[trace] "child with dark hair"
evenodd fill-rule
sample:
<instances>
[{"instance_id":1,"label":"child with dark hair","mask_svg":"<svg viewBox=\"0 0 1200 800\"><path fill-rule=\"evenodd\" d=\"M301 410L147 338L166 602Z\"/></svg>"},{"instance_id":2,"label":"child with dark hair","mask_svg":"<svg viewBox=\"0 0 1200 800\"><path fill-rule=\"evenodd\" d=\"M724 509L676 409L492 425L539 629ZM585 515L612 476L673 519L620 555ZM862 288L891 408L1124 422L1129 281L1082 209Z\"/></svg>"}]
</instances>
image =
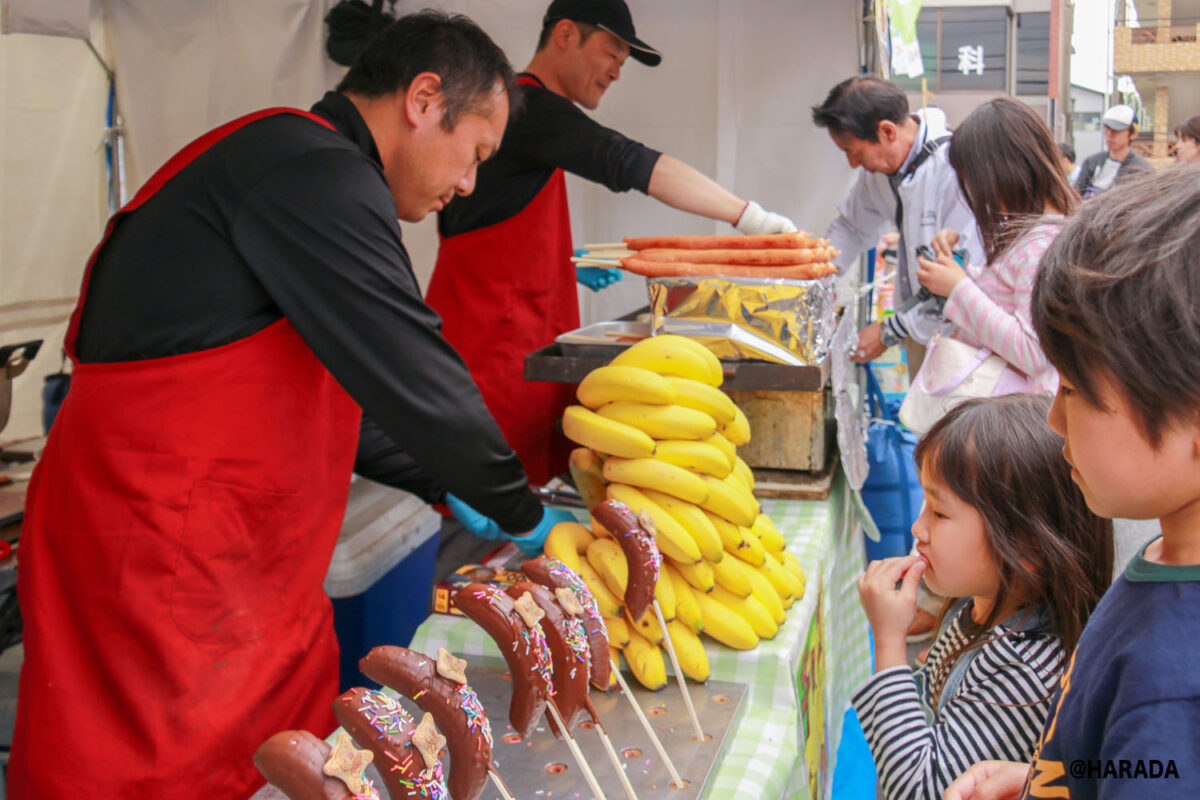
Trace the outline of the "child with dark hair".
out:
<instances>
[{"instance_id":1,"label":"child with dark hair","mask_svg":"<svg viewBox=\"0 0 1200 800\"><path fill-rule=\"evenodd\" d=\"M876 650L875 675L852 697L888 799L938 798L965 767L982 759L1031 757L1054 689L1090 613L1107 586L1111 569L1110 523L1090 513L1061 456L1063 440L1046 425L1049 397L1018 393L1000 398L971 400L951 410L919 441L915 455L927 501L913 528L918 554L873 562L859 581L860 597L871 624ZM914 675L906 662L905 633L914 618L917 582L923 577L932 590L949 597L942 609L938 635L924 667Z\"/></svg>"},{"instance_id":2,"label":"child with dark hair","mask_svg":"<svg viewBox=\"0 0 1200 800\"><path fill-rule=\"evenodd\" d=\"M932 294L946 298L944 317L955 324L955 336L976 346L987 347L1029 380L1023 388L1030 391L1054 393L1058 376L1040 348L1030 320L1030 292L1039 261L1059 231L1063 217L1073 212L1079 202L1059 167L1060 152L1044 122L1025 104L1002 96L983 105L969 115L952 138L948 157L956 173L960 190L977 223L988 263L961 267L951 256L961 232L947 229L935 236L931 244L938 260L919 259L918 278Z\"/></svg>"},{"instance_id":3,"label":"child with dark hair","mask_svg":"<svg viewBox=\"0 0 1200 800\"><path fill-rule=\"evenodd\" d=\"M1062 453L1091 510L1100 516L1157 520L1162 534L1145 545L1102 599L1087 624L1054 699L1031 770L1029 763L987 762L975 766L951 785L946 800L1009 798L1197 798L1200 791L1200 664L1195 643L1200 639L1200 274L1195 257L1200 251L1200 165L1183 165L1138 178L1086 204L1045 254L1033 293L1033 322L1048 356L1061 372L1061 385L1049 415L1050 426L1066 438Z\"/></svg>"},{"instance_id":4,"label":"child with dark hair","mask_svg":"<svg viewBox=\"0 0 1200 800\"><path fill-rule=\"evenodd\" d=\"M1194 115L1181 123L1174 129L1177 140L1176 160L1181 163L1200 162L1200 115Z\"/></svg>"}]
</instances>

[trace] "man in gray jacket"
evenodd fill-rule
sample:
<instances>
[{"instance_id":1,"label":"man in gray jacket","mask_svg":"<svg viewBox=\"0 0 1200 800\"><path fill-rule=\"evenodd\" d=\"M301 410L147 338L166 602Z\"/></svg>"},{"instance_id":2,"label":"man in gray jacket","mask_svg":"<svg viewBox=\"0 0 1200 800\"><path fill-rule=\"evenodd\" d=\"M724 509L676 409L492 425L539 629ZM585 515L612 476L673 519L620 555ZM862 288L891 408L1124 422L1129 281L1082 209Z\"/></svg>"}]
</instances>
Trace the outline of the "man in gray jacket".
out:
<instances>
[{"instance_id":1,"label":"man in gray jacket","mask_svg":"<svg viewBox=\"0 0 1200 800\"><path fill-rule=\"evenodd\" d=\"M833 142L844 152L851 167L863 168L826 233L832 245L842 252L835 260L840 273L877 242L880 236L893 226L900 232L896 314L861 330L855 360L866 362L882 354L886 348L903 341L908 352L909 375L915 375L930 337L945 326L936 297L920 295L915 248L929 243L937 232L947 227L961 232L960 246L967 249L971 263L983 263L983 253L974 217L961 197L955 173L948 161L949 134L944 114L934 107L912 115L904 92L889 81L870 75L852 77L834 87L823 104L812 109L814 124L828 130Z\"/></svg>"},{"instance_id":2,"label":"man in gray jacket","mask_svg":"<svg viewBox=\"0 0 1200 800\"><path fill-rule=\"evenodd\" d=\"M1152 167L1146 159L1131 150L1132 141L1137 138L1138 129L1134 109L1126 104L1113 105L1104 115L1102 121L1106 150L1091 155L1081 164L1075 186L1083 198L1087 199L1120 183L1135 175L1151 171Z\"/></svg>"}]
</instances>

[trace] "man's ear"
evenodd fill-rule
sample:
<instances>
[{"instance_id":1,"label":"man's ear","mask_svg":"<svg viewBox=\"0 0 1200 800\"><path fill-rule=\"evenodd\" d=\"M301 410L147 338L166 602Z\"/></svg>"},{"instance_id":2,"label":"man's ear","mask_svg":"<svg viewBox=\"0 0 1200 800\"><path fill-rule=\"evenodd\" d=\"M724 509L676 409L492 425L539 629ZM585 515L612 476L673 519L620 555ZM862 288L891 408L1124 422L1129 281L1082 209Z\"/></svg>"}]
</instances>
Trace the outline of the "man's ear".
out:
<instances>
[{"instance_id":1,"label":"man's ear","mask_svg":"<svg viewBox=\"0 0 1200 800\"><path fill-rule=\"evenodd\" d=\"M566 19L561 19L556 23L551 36L552 41L558 46L563 49L569 49L577 43L579 36L579 30L577 26L573 21Z\"/></svg>"},{"instance_id":2,"label":"man's ear","mask_svg":"<svg viewBox=\"0 0 1200 800\"><path fill-rule=\"evenodd\" d=\"M882 120L877 127L878 142L885 144L892 144L898 139L898 128L896 124L889 120Z\"/></svg>"},{"instance_id":3,"label":"man's ear","mask_svg":"<svg viewBox=\"0 0 1200 800\"><path fill-rule=\"evenodd\" d=\"M1135 127L1129 127L1130 134L1129 141L1131 142L1138 138L1138 129Z\"/></svg>"},{"instance_id":4,"label":"man's ear","mask_svg":"<svg viewBox=\"0 0 1200 800\"><path fill-rule=\"evenodd\" d=\"M431 120L440 124L444 109L444 98L441 78L436 73L424 72L414 77L407 88L403 90L404 114L407 121L414 127L421 127L422 123Z\"/></svg>"}]
</instances>

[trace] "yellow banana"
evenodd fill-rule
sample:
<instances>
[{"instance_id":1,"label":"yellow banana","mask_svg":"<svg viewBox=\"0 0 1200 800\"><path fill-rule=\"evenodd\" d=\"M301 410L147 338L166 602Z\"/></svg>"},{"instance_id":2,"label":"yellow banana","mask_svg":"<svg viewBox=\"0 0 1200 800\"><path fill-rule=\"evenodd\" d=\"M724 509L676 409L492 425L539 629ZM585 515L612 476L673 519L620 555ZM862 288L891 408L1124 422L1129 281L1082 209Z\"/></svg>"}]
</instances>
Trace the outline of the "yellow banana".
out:
<instances>
[{"instance_id":1,"label":"yellow banana","mask_svg":"<svg viewBox=\"0 0 1200 800\"><path fill-rule=\"evenodd\" d=\"M748 622L756 634L761 638L773 638L778 632L778 625L768 610L752 595L745 597L739 597L717 586L711 595L712 599L725 606L736 613Z\"/></svg>"},{"instance_id":2,"label":"yellow banana","mask_svg":"<svg viewBox=\"0 0 1200 800\"><path fill-rule=\"evenodd\" d=\"M722 451L729 463L731 470L734 466L737 458L736 452L736 448L724 435L719 432L715 432L712 436L702 440L705 444L710 444Z\"/></svg>"},{"instance_id":3,"label":"yellow banana","mask_svg":"<svg viewBox=\"0 0 1200 800\"><path fill-rule=\"evenodd\" d=\"M636 429L655 439L672 439L701 440L709 437L716 431L716 424L713 418L703 412L677 405L656 405L626 401L618 401L601 407L595 413L605 418ZM601 447L596 446L602 452L612 452Z\"/></svg>"},{"instance_id":4,"label":"yellow banana","mask_svg":"<svg viewBox=\"0 0 1200 800\"><path fill-rule=\"evenodd\" d=\"M712 565L704 561L693 564L684 564L674 563L673 565L684 579L695 589L701 592L710 592L715 585L715 575Z\"/></svg>"},{"instance_id":5,"label":"yellow banana","mask_svg":"<svg viewBox=\"0 0 1200 800\"><path fill-rule=\"evenodd\" d=\"M643 491L647 498L660 506L689 534L703 557L715 563L725 556L720 536L705 512L696 505L662 493L647 489Z\"/></svg>"},{"instance_id":6,"label":"yellow banana","mask_svg":"<svg viewBox=\"0 0 1200 800\"><path fill-rule=\"evenodd\" d=\"M593 450L585 447L574 448L570 454L568 466L572 480L587 508L591 508L605 499L605 482L602 475L602 463Z\"/></svg>"},{"instance_id":7,"label":"yellow banana","mask_svg":"<svg viewBox=\"0 0 1200 800\"><path fill-rule=\"evenodd\" d=\"M612 483L618 483L656 490L693 503L702 503L708 498L708 488L701 477L681 467L651 458L642 458L630 459L611 457L605 461L603 472L605 479Z\"/></svg>"},{"instance_id":8,"label":"yellow banana","mask_svg":"<svg viewBox=\"0 0 1200 800\"><path fill-rule=\"evenodd\" d=\"M758 503L752 496L726 481L703 475L699 476L707 486L708 494L704 501L697 503L704 509L711 512L736 525L750 526L758 513Z\"/></svg>"},{"instance_id":9,"label":"yellow banana","mask_svg":"<svg viewBox=\"0 0 1200 800\"><path fill-rule=\"evenodd\" d=\"M705 514L720 537L724 551L728 553L734 553L740 548L745 547L744 540L744 529L709 511L705 510Z\"/></svg>"},{"instance_id":10,"label":"yellow banana","mask_svg":"<svg viewBox=\"0 0 1200 800\"><path fill-rule=\"evenodd\" d=\"M635 631L630 632L630 642L622 651L634 676L643 686L652 691L656 691L664 687L667 682L665 663L661 649Z\"/></svg>"},{"instance_id":11,"label":"yellow banana","mask_svg":"<svg viewBox=\"0 0 1200 800\"><path fill-rule=\"evenodd\" d=\"M744 650L754 649L760 639L748 621L725 605L714 599L709 593L693 592L704 619L705 625L704 633L725 645L735 649Z\"/></svg>"},{"instance_id":12,"label":"yellow banana","mask_svg":"<svg viewBox=\"0 0 1200 800\"><path fill-rule=\"evenodd\" d=\"M747 483L743 475L735 468L730 471L727 475L722 476L726 483L736 486L737 489L752 495L752 489L749 483Z\"/></svg>"},{"instance_id":13,"label":"yellow banana","mask_svg":"<svg viewBox=\"0 0 1200 800\"><path fill-rule=\"evenodd\" d=\"M786 545L786 540L766 514L760 513L756 518L751 528L757 534L765 549L774 553L782 552Z\"/></svg>"},{"instance_id":14,"label":"yellow banana","mask_svg":"<svg viewBox=\"0 0 1200 800\"><path fill-rule=\"evenodd\" d=\"M624 602L623 595L614 595L608 588L603 579L591 566L586 559L580 559L580 566L576 571L584 581L595 598L600 613L606 617L623 617L624 611Z\"/></svg>"},{"instance_id":15,"label":"yellow banana","mask_svg":"<svg viewBox=\"0 0 1200 800\"><path fill-rule=\"evenodd\" d=\"M782 560L782 565L791 572L798 578L803 581L806 577L803 568L798 559L791 551L781 550Z\"/></svg>"},{"instance_id":16,"label":"yellow banana","mask_svg":"<svg viewBox=\"0 0 1200 800\"><path fill-rule=\"evenodd\" d=\"M673 585L660 566L659 577L655 586L655 596L665 620L669 621L676 618L677 612L677 599Z\"/></svg>"},{"instance_id":17,"label":"yellow banana","mask_svg":"<svg viewBox=\"0 0 1200 800\"><path fill-rule=\"evenodd\" d=\"M765 549L756 535L749 528L741 527L742 538L745 546L738 548L733 554L742 560L756 567L761 566L767 557Z\"/></svg>"},{"instance_id":18,"label":"yellow banana","mask_svg":"<svg viewBox=\"0 0 1200 800\"><path fill-rule=\"evenodd\" d=\"M749 522L743 523L748 527L753 524L753 520L762 510L761 504L750 488L736 472L731 470L729 474L720 480L741 496L743 502L751 506L754 510L754 515Z\"/></svg>"},{"instance_id":19,"label":"yellow banana","mask_svg":"<svg viewBox=\"0 0 1200 800\"><path fill-rule=\"evenodd\" d=\"M717 478L724 478L732 472L724 453L712 445L700 441L690 440L661 440L656 442L655 460L660 460L691 471L707 474Z\"/></svg>"},{"instance_id":20,"label":"yellow banana","mask_svg":"<svg viewBox=\"0 0 1200 800\"><path fill-rule=\"evenodd\" d=\"M655 539L662 554L680 563L693 563L701 560L701 554L695 542L685 529L669 514L638 489L627 485L614 483L607 487L607 497L624 503L639 515L645 513L655 525Z\"/></svg>"},{"instance_id":21,"label":"yellow banana","mask_svg":"<svg viewBox=\"0 0 1200 800\"><path fill-rule=\"evenodd\" d=\"M562 562L574 571L578 572L581 560L580 555L586 551L587 547L594 538L591 533L586 527L576 522L562 522L555 525L547 535L543 548L545 554Z\"/></svg>"},{"instance_id":22,"label":"yellow banana","mask_svg":"<svg viewBox=\"0 0 1200 800\"><path fill-rule=\"evenodd\" d=\"M678 620L674 620L667 623L668 633L681 669L685 676L695 681L703 683L710 677L711 672L708 658L701 641L693 630Z\"/></svg>"},{"instance_id":23,"label":"yellow banana","mask_svg":"<svg viewBox=\"0 0 1200 800\"><path fill-rule=\"evenodd\" d=\"M688 378L715 386L720 384L720 376L715 376L710 361L682 337L670 335L663 335L644 339L632 345L609 363L614 366L634 366L647 369L660 375L671 375Z\"/></svg>"},{"instance_id":24,"label":"yellow banana","mask_svg":"<svg viewBox=\"0 0 1200 800\"><path fill-rule=\"evenodd\" d=\"M751 594L752 588L750 581L738 564L739 559L733 558L727 558L712 566L716 585L737 596L744 597Z\"/></svg>"},{"instance_id":25,"label":"yellow banana","mask_svg":"<svg viewBox=\"0 0 1200 800\"><path fill-rule=\"evenodd\" d=\"M594 516L590 516L590 526L595 538L613 539L612 535ZM604 488L607 496L607 484Z\"/></svg>"},{"instance_id":26,"label":"yellow banana","mask_svg":"<svg viewBox=\"0 0 1200 800\"><path fill-rule=\"evenodd\" d=\"M601 617L607 630L609 642L611 647L624 648L629 643L629 627L625 617Z\"/></svg>"},{"instance_id":27,"label":"yellow banana","mask_svg":"<svg viewBox=\"0 0 1200 800\"><path fill-rule=\"evenodd\" d=\"M806 586L806 576L801 565L795 555L785 550L783 556L783 567L786 572L790 572L798 581L795 591L795 595L797 599L803 597Z\"/></svg>"},{"instance_id":28,"label":"yellow banana","mask_svg":"<svg viewBox=\"0 0 1200 800\"><path fill-rule=\"evenodd\" d=\"M629 458L641 458L653 455L655 447L653 439L644 431L623 421L600 415L580 405L571 405L564 411L562 423L564 434L572 441L604 453Z\"/></svg>"},{"instance_id":29,"label":"yellow banana","mask_svg":"<svg viewBox=\"0 0 1200 800\"><path fill-rule=\"evenodd\" d=\"M663 632L658 623L652 608L646 610L638 621L633 620L627 607L626 611L625 620L631 631L635 631L643 636L651 643L657 645L661 644L663 640Z\"/></svg>"},{"instance_id":30,"label":"yellow banana","mask_svg":"<svg viewBox=\"0 0 1200 800\"><path fill-rule=\"evenodd\" d=\"M665 379L676 391L676 397L670 402L707 413L712 417L719 426L734 420L736 407L731 398L718 388L698 381L668 375Z\"/></svg>"},{"instance_id":31,"label":"yellow banana","mask_svg":"<svg viewBox=\"0 0 1200 800\"><path fill-rule=\"evenodd\" d=\"M697 353L709 366L709 377L708 384L715 387L722 385L724 377L722 364L719 359L710 349L700 342L690 337L669 335L678 346L690 349Z\"/></svg>"},{"instance_id":32,"label":"yellow banana","mask_svg":"<svg viewBox=\"0 0 1200 800\"><path fill-rule=\"evenodd\" d=\"M624 553L620 546L611 539L594 539L588 546L586 554L588 563L601 577L609 591L615 596L624 598L628 583L628 567Z\"/></svg>"},{"instance_id":33,"label":"yellow banana","mask_svg":"<svg viewBox=\"0 0 1200 800\"><path fill-rule=\"evenodd\" d=\"M703 619L690 586L674 565L664 561L662 579L670 581L675 592L676 608L676 621L684 623L698 634L703 628Z\"/></svg>"},{"instance_id":34,"label":"yellow banana","mask_svg":"<svg viewBox=\"0 0 1200 800\"><path fill-rule=\"evenodd\" d=\"M755 488L755 480L751 467L740 457L735 455L735 461L732 469L743 481L751 492Z\"/></svg>"},{"instance_id":35,"label":"yellow banana","mask_svg":"<svg viewBox=\"0 0 1200 800\"><path fill-rule=\"evenodd\" d=\"M760 570L749 566L736 559L730 559L741 565L752 586L752 594L768 611L777 624L781 624L787 619L781 599L770 582Z\"/></svg>"},{"instance_id":36,"label":"yellow banana","mask_svg":"<svg viewBox=\"0 0 1200 800\"><path fill-rule=\"evenodd\" d=\"M654 372L640 367L607 365L593 370L582 380L577 388L576 395L580 403L593 410L613 401L626 400L654 404L671 404L677 399L678 391L668 380Z\"/></svg>"},{"instance_id":37,"label":"yellow banana","mask_svg":"<svg viewBox=\"0 0 1200 800\"><path fill-rule=\"evenodd\" d=\"M748 420L740 408L737 407L734 419L720 427L720 431L728 440L736 446L741 446L747 444L751 439L751 432Z\"/></svg>"},{"instance_id":38,"label":"yellow banana","mask_svg":"<svg viewBox=\"0 0 1200 800\"><path fill-rule=\"evenodd\" d=\"M804 586L800 579L783 567L772 558L768 557L759 568L763 574L770 582L786 608L803 595Z\"/></svg>"}]
</instances>

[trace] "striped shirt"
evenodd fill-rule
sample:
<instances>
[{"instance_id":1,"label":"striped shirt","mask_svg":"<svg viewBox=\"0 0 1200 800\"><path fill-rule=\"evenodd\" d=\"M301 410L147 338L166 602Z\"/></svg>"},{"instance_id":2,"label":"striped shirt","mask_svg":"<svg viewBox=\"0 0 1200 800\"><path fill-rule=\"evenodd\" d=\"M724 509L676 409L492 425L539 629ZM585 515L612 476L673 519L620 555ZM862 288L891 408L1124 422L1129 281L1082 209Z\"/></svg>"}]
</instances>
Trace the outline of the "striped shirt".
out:
<instances>
[{"instance_id":1,"label":"striped shirt","mask_svg":"<svg viewBox=\"0 0 1200 800\"><path fill-rule=\"evenodd\" d=\"M1034 225L1009 246L994 263L986 265L967 265L968 280L959 281L948 297L943 312L945 317L956 325L956 336L976 346L986 347L1030 378L1032 392L1055 393L1058 386L1058 374L1043 352L1032 326L1030 307L1033 284L1041 258L1061 229L1061 222L1045 222Z\"/></svg>"},{"instance_id":2,"label":"striped shirt","mask_svg":"<svg viewBox=\"0 0 1200 800\"><path fill-rule=\"evenodd\" d=\"M853 694L852 700L875 760L884 796L890 800L941 799L948 785L975 762L992 759L1030 762L1048 712L1050 697L1064 666L1062 642L1058 637L1042 633L1015 632L998 625L983 637L1008 634L960 657L975 653L953 697L947 697L936 718L930 707L935 681L940 685L947 677L938 673L942 660L968 638L962 627L963 615L971 612L969 603L932 645L925 670L929 685L924 700L914 675L907 665L877 672Z\"/></svg>"}]
</instances>

